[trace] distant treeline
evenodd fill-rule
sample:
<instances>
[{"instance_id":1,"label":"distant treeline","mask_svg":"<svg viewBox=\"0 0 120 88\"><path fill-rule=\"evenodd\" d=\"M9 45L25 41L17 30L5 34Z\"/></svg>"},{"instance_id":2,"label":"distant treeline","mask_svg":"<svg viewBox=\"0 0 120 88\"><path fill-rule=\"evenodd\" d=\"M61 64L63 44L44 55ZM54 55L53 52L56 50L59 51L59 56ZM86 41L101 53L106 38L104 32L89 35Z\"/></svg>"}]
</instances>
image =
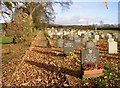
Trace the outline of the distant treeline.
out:
<instances>
[{"instance_id":1,"label":"distant treeline","mask_svg":"<svg viewBox=\"0 0 120 88\"><path fill-rule=\"evenodd\" d=\"M96 27L93 25L87 25L89 26L85 25L59 25L54 24L47 26L50 28L54 27L55 28L64 28L75 29L88 30L96 30L94 29L101 30L115 30L120 31L120 28L114 26L112 27L113 26L109 27L111 26L107 27L106 26L104 27Z\"/></svg>"}]
</instances>

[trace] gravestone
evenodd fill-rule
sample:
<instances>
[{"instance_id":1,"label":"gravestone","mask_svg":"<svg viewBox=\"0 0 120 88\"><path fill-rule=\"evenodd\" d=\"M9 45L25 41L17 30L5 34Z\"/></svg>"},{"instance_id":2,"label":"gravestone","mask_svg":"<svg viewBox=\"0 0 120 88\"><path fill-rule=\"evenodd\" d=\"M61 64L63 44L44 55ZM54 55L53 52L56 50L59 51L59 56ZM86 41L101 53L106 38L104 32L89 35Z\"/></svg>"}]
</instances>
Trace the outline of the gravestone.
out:
<instances>
[{"instance_id":1,"label":"gravestone","mask_svg":"<svg viewBox=\"0 0 120 88\"><path fill-rule=\"evenodd\" d=\"M95 35L95 38L98 42L99 40L99 35Z\"/></svg>"},{"instance_id":2,"label":"gravestone","mask_svg":"<svg viewBox=\"0 0 120 88\"><path fill-rule=\"evenodd\" d=\"M59 38L58 37L57 35L53 35L53 39L55 40Z\"/></svg>"},{"instance_id":3,"label":"gravestone","mask_svg":"<svg viewBox=\"0 0 120 88\"><path fill-rule=\"evenodd\" d=\"M116 39L118 39L118 33L113 33L113 37Z\"/></svg>"},{"instance_id":4,"label":"gravestone","mask_svg":"<svg viewBox=\"0 0 120 88\"><path fill-rule=\"evenodd\" d=\"M85 77L85 78L88 77L98 77L103 75L103 71L102 67L100 68L97 67L100 65L99 58L100 58L99 55L99 50L95 48L95 44L92 42L88 42L86 45L86 49L84 50L82 50L81 55L81 73L80 71L81 75L80 77L82 78Z\"/></svg>"},{"instance_id":5,"label":"gravestone","mask_svg":"<svg viewBox=\"0 0 120 88\"><path fill-rule=\"evenodd\" d=\"M60 39L57 40L57 47L59 48L63 48L64 40L60 38Z\"/></svg>"},{"instance_id":6,"label":"gravestone","mask_svg":"<svg viewBox=\"0 0 120 88\"><path fill-rule=\"evenodd\" d=\"M113 37L112 36L110 33L107 33L107 35L109 39Z\"/></svg>"},{"instance_id":7,"label":"gravestone","mask_svg":"<svg viewBox=\"0 0 120 88\"><path fill-rule=\"evenodd\" d=\"M75 39L74 42L74 48L80 48L81 44L81 40L78 38L79 39Z\"/></svg>"},{"instance_id":8,"label":"gravestone","mask_svg":"<svg viewBox=\"0 0 120 88\"><path fill-rule=\"evenodd\" d=\"M114 42L114 39L113 38L109 38L108 40L108 44L110 42Z\"/></svg>"},{"instance_id":9,"label":"gravestone","mask_svg":"<svg viewBox=\"0 0 120 88\"><path fill-rule=\"evenodd\" d=\"M104 40L105 36L104 33L103 35L102 33L101 36Z\"/></svg>"},{"instance_id":10,"label":"gravestone","mask_svg":"<svg viewBox=\"0 0 120 88\"><path fill-rule=\"evenodd\" d=\"M94 48L89 48L87 49L82 51L82 65L84 63L91 62L95 63L99 63L99 50L98 50Z\"/></svg>"},{"instance_id":11,"label":"gravestone","mask_svg":"<svg viewBox=\"0 0 120 88\"><path fill-rule=\"evenodd\" d=\"M71 35L68 36L68 37L70 41L73 41L74 39L75 38Z\"/></svg>"},{"instance_id":12,"label":"gravestone","mask_svg":"<svg viewBox=\"0 0 120 88\"><path fill-rule=\"evenodd\" d=\"M74 50L73 41L65 41L64 44L64 53L66 54L68 52L73 52Z\"/></svg>"},{"instance_id":13,"label":"gravestone","mask_svg":"<svg viewBox=\"0 0 120 88\"><path fill-rule=\"evenodd\" d=\"M95 39L93 39L93 41L95 44L96 46L97 44L97 40Z\"/></svg>"},{"instance_id":14,"label":"gravestone","mask_svg":"<svg viewBox=\"0 0 120 88\"><path fill-rule=\"evenodd\" d=\"M85 45L86 45L86 44L88 40L88 38L86 37L84 38L82 38L82 44Z\"/></svg>"},{"instance_id":15,"label":"gravestone","mask_svg":"<svg viewBox=\"0 0 120 88\"><path fill-rule=\"evenodd\" d=\"M118 40L120 43L120 34L118 34Z\"/></svg>"},{"instance_id":16,"label":"gravestone","mask_svg":"<svg viewBox=\"0 0 120 88\"><path fill-rule=\"evenodd\" d=\"M113 41L111 42L109 42L108 45L108 52L109 54L113 54L118 53L117 50L118 49L117 46L117 42Z\"/></svg>"},{"instance_id":17,"label":"gravestone","mask_svg":"<svg viewBox=\"0 0 120 88\"><path fill-rule=\"evenodd\" d=\"M78 35L74 35L74 40L76 40L80 37Z\"/></svg>"}]
</instances>

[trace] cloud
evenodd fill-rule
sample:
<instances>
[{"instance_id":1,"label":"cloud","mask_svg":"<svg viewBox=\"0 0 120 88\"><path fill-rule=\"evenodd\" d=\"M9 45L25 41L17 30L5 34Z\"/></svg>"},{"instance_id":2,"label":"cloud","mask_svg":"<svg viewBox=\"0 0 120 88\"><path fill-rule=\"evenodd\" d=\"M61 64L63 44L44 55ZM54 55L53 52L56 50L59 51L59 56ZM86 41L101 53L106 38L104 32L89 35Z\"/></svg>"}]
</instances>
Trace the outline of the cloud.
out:
<instances>
[{"instance_id":1,"label":"cloud","mask_svg":"<svg viewBox=\"0 0 120 88\"><path fill-rule=\"evenodd\" d=\"M59 24L68 25L84 25L88 24L92 25L93 23L97 23L98 24L101 19L104 23L105 19L106 21L107 19L99 17L87 17L89 16L85 17L83 16L81 17L77 16L73 17L75 16L68 17L70 16L66 16L62 17L58 18L60 19L56 19L55 23Z\"/></svg>"},{"instance_id":2,"label":"cloud","mask_svg":"<svg viewBox=\"0 0 120 88\"><path fill-rule=\"evenodd\" d=\"M86 8L96 8L100 7L100 4L102 3L87 3L89 2L84 3L74 2L72 6L70 7L75 9Z\"/></svg>"}]
</instances>

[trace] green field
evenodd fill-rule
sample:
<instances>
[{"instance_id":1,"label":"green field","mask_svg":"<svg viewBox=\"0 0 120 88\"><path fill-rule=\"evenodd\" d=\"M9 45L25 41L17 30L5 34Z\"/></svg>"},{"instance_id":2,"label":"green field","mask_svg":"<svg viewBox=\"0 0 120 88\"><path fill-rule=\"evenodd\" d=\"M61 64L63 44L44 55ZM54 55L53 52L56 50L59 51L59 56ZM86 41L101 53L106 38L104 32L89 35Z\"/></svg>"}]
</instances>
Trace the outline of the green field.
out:
<instances>
[{"instance_id":1,"label":"green field","mask_svg":"<svg viewBox=\"0 0 120 88\"><path fill-rule=\"evenodd\" d=\"M0 38L0 44L8 44L13 42L13 37L7 36L3 36L1 37Z\"/></svg>"},{"instance_id":2,"label":"green field","mask_svg":"<svg viewBox=\"0 0 120 88\"><path fill-rule=\"evenodd\" d=\"M98 32L102 32L111 33L120 33L120 30L97 30Z\"/></svg>"}]
</instances>

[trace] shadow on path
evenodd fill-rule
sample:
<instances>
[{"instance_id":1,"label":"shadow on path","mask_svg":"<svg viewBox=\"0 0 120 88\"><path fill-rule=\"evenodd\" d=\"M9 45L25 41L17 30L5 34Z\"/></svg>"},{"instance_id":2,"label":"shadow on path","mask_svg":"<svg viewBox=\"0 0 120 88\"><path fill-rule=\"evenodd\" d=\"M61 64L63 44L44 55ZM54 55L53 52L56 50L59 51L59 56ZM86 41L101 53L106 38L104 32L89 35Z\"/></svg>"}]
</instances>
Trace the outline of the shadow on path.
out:
<instances>
[{"instance_id":1,"label":"shadow on path","mask_svg":"<svg viewBox=\"0 0 120 88\"><path fill-rule=\"evenodd\" d=\"M48 54L52 56L59 56L64 58L65 55L64 52L61 51L61 52L57 50L54 50L53 52L49 50L47 51L35 50L33 50L31 51L43 54ZM60 53L54 53L58 51ZM44 47L43 49L45 49Z\"/></svg>"},{"instance_id":2,"label":"shadow on path","mask_svg":"<svg viewBox=\"0 0 120 88\"><path fill-rule=\"evenodd\" d=\"M71 76L73 76L77 78L81 77L80 76L80 70L77 71L66 68L53 66L54 65L49 65L44 63L40 63L32 61L25 61L25 62L30 64L33 65L34 65L40 68L43 68L48 71L54 72L58 74L60 73L67 74Z\"/></svg>"}]
</instances>

